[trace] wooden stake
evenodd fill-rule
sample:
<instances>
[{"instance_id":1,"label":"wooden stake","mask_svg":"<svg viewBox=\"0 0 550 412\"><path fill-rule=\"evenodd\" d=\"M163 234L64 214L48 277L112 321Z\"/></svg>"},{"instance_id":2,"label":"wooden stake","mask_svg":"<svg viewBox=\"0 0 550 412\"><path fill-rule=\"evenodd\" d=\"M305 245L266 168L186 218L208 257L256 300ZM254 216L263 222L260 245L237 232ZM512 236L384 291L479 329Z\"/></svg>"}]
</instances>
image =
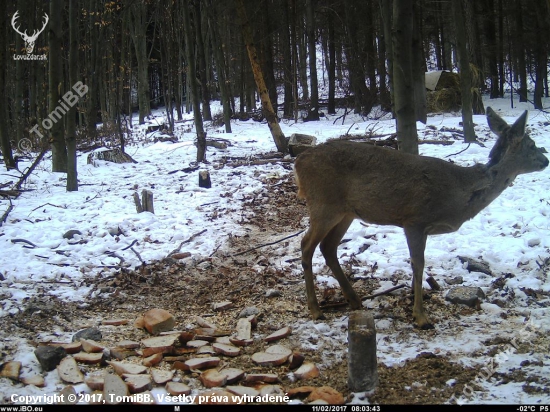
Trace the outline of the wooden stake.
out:
<instances>
[{"instance_id":1,"label":"wooden stake","mask_svg":"<svg viewBox=\"0 0 550 412\"><path fill-rule=\"evenodd\" d=\"M142 192L142 202L143 210L154 214L153 198L153 194L150 190L143 189Z\"/></svg>"},{"instance_id":2,"label":"wooden stake","mask_svg":"<svg viewBox=\"0 0 550 412\"><path fill-rule=\"evenodd\" d=\"M348 386L352 392L360 392L369 391L375 389L378 385L377 359L376 352L376 331L373 317L370 313L363 311L355 311L350 314L348 325Z\"/></svg>"},{"instance_id":3,"label":"wooden stake","mask_svg":"<svg viewBox=\"0 0 550 412\"><path fill-rule=\"evenodd\" d=\"M203 170L199 172L199 187L207 188L211 188L211 180L210 176L209 171L205 170Z\"/></svg>"}]
</instances>

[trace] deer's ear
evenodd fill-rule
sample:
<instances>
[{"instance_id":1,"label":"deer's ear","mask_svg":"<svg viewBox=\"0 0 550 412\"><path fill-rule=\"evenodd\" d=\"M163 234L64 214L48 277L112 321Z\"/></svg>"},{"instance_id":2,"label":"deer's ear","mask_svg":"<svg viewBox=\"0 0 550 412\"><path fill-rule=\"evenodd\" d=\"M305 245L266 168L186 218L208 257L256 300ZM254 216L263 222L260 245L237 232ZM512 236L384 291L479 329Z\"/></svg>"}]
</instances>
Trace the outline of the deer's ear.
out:
<instances>
[{"instance_id":1,"label":"deer's ear","mask_svg":"<svg viewBox=\"0 0 550 412\"><path fill-rule=\"evenodd\" d=\"M511 127L511 129L510 133L511 133L510 137L515 140L522 140L525 135L526 124L528 115L528 111L525 111L515 122Z\"/></svg>"},{"instance_id":2,"label":"deer's ear","mask_svg":"<svg viewBox=\"0 0 550 412\"><path fill-rule=\"evenodd\" d=\"M503 133L509 126L500 116L496 114L492 108L487 107L486 114L489 127L494 133L500 137Z\"/></svg>"}]
</instances>

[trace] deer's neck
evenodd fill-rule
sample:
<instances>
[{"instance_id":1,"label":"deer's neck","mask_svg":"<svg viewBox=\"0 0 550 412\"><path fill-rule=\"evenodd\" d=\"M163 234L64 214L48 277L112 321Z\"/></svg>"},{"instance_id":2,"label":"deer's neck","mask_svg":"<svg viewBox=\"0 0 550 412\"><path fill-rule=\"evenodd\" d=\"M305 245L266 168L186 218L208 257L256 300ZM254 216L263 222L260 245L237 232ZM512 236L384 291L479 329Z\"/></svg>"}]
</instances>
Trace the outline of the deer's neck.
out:
<instances>
[{"instance_id":1,"label":"deer's neck","mask_svg":"<svg viewBox=\"0 0 550 412\"><path fill-rule=\"evenodd\" d=\"M488 165L484 166L484 175L482 179L480 179L480 188L474 190L469 201L469 206L473 209L474 215L490 204L495 199L513 182L518 173L514 169L513 164L506 159L501 159L503 160L494 165Z\"/></svg>"}]
</instances>

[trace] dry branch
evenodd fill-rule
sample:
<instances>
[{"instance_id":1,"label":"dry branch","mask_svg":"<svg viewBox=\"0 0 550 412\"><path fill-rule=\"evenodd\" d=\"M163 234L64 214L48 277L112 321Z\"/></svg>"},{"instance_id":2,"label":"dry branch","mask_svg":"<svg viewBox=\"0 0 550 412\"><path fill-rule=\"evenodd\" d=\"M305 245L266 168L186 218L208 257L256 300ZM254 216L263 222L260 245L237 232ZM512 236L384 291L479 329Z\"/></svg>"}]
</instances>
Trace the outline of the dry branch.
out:
<instances>
[{"instance_id":1,"label":"dry branch","mask_svg":"<svg viewBox=\"0 0 550 412\"><path fill-rule=\"evenodd\" d=\"M10 203L8 207L0 219L0 228L5 221L6 221L9 214L13 208L13 204L11 201L11 199L8 199Z\"/></svg>"},{"instance_id":2,"label":"dry branch","mask_svg":"<svg viewBox=\"0 0 550 412\"><path fill-rule=\"evenodd\" d=\"M25 172L21 177L17 183L13 186L12 190L18 190L22 187L21 186L34 170L37 166L44 156L47 150L46 146L39 154L35 160L32 164Z\"/></svg>"},{"instance_id":3,"label":"dry branch","mask_svg":"<svg viewBox=\"0 0 550 412\"><path fill-rule=\"evenodd\" d=\"M180 252L181 248L185 243L189 243L190 242L196 237L206 232L208 230L206 229L203 230L193 235L187 239L181 242L178 248L175 249L166 256L169 257L174 254Z\"/></svg>"},{"instance_id":4,"label":"dry branch","mask_svg":"<svg viewBox=\"0 0 550 412\"><path fill-rule=\"evenodd\" d=\"M29 248L33 249L37 247L35 244L29 241L24 239L17 238L15 239L11 239L11 242L14 243L24 243L29 245L32 247L26 246L24 246L22 247Z\"/></svg>"},{"instance_id":5,"label":"dry branch","mask_svg":"<svg viewBox=\"0 0 550 412\"><path fill-rule=\"evenodd\" d=\"M388 290L373 294L373 295L366 296L360 299L363 301L370 299L372 299L379 296L388 294L396 290L406 287L406 285L405 284L401 284L389 289Z\"/></svg>"},{"instance_id":6,"label":"dry branch","mask_svg":"<svg viewBox=\"0 0 550 412\"><path fill-rule=\"evenodd\" d=\"M260 245L244 251L232 255L231 257L234 257L239 256L257 249L279 243L283 241L299 235L300 234L304 232L304 230L302 230L292 235L290 235L286 237L273 242L268 243Z\"/></svg>"},{"instance_id":7,"label":"dry branch","mask_svg":"<svg viewBox=\"0 0 550 412\"><path fill-rule=\"evenodd\" d=\"M9 199L10 197L17 198L21 193L21 191L19 190L0 190L0 196Z\"/></svg>"}]
</instances>

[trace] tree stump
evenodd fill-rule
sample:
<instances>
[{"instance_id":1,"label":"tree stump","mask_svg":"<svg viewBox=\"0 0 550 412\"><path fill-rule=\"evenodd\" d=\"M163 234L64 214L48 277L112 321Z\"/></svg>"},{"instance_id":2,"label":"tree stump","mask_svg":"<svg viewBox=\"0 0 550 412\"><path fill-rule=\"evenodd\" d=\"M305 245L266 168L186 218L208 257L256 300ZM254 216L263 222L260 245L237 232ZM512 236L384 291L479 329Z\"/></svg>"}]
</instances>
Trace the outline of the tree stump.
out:
<instances>
[{"instance_id":1,"label":"tree stump","mask_svg":"<svg viewBox=\"0 0 550 412\"><path fill-rule=\"evenodd\" d=\"M139 194L135 191L133 196L136 207L137 213L141 213L145 211L149 212L154 214L153 198L153 194L150 190L142 189L142 200L140 200Z\"/></svg>"},{"instance_id":2,"label":"tree stump","mask_svg":"<svg viewBox=\"0 0 550 412\"><path fill-rule=\"evenodd\" d=\"M289 140L288 146L290 155L293 157L295 157L306 150L316 145L316 137L311 135L301 134L292 134Z\"/></svg>"},{"instance_id":3,"label":"tree stump","mask_svg":"<svg viewBox=\"0 0 550 412\"><path fill-rule=\"evenodd\" d=\"M376 331L373 316L365 311L355 311L350 314L348 325L348 386L352 392L359 392L370 391L377 387L378 383L376 348Z\"/></svg>"},{"instance_id":4,"label":"tree stump","mask_svg":"<svg viewBox=\"0 0 550 412\"><path fill-rule=\"evenodd\" d=\"M203 171L199 171L199 187L207 188L211 188L211 181L209 172L206 170L201 170Z\"/></svg>"},{"instance_id":5,"label":"tree stump","mask_svg":"<svg viewBox=\"0 0 550 412\"><path fill-rule=\"evenodd\" d=\"M87 159L87 163L95 166L96 168L98 165L95 160L102 160L117 163L138 163L132 157L118 148L102 150L95 151L89 154Z\"/></svg>"}]
</instances>

